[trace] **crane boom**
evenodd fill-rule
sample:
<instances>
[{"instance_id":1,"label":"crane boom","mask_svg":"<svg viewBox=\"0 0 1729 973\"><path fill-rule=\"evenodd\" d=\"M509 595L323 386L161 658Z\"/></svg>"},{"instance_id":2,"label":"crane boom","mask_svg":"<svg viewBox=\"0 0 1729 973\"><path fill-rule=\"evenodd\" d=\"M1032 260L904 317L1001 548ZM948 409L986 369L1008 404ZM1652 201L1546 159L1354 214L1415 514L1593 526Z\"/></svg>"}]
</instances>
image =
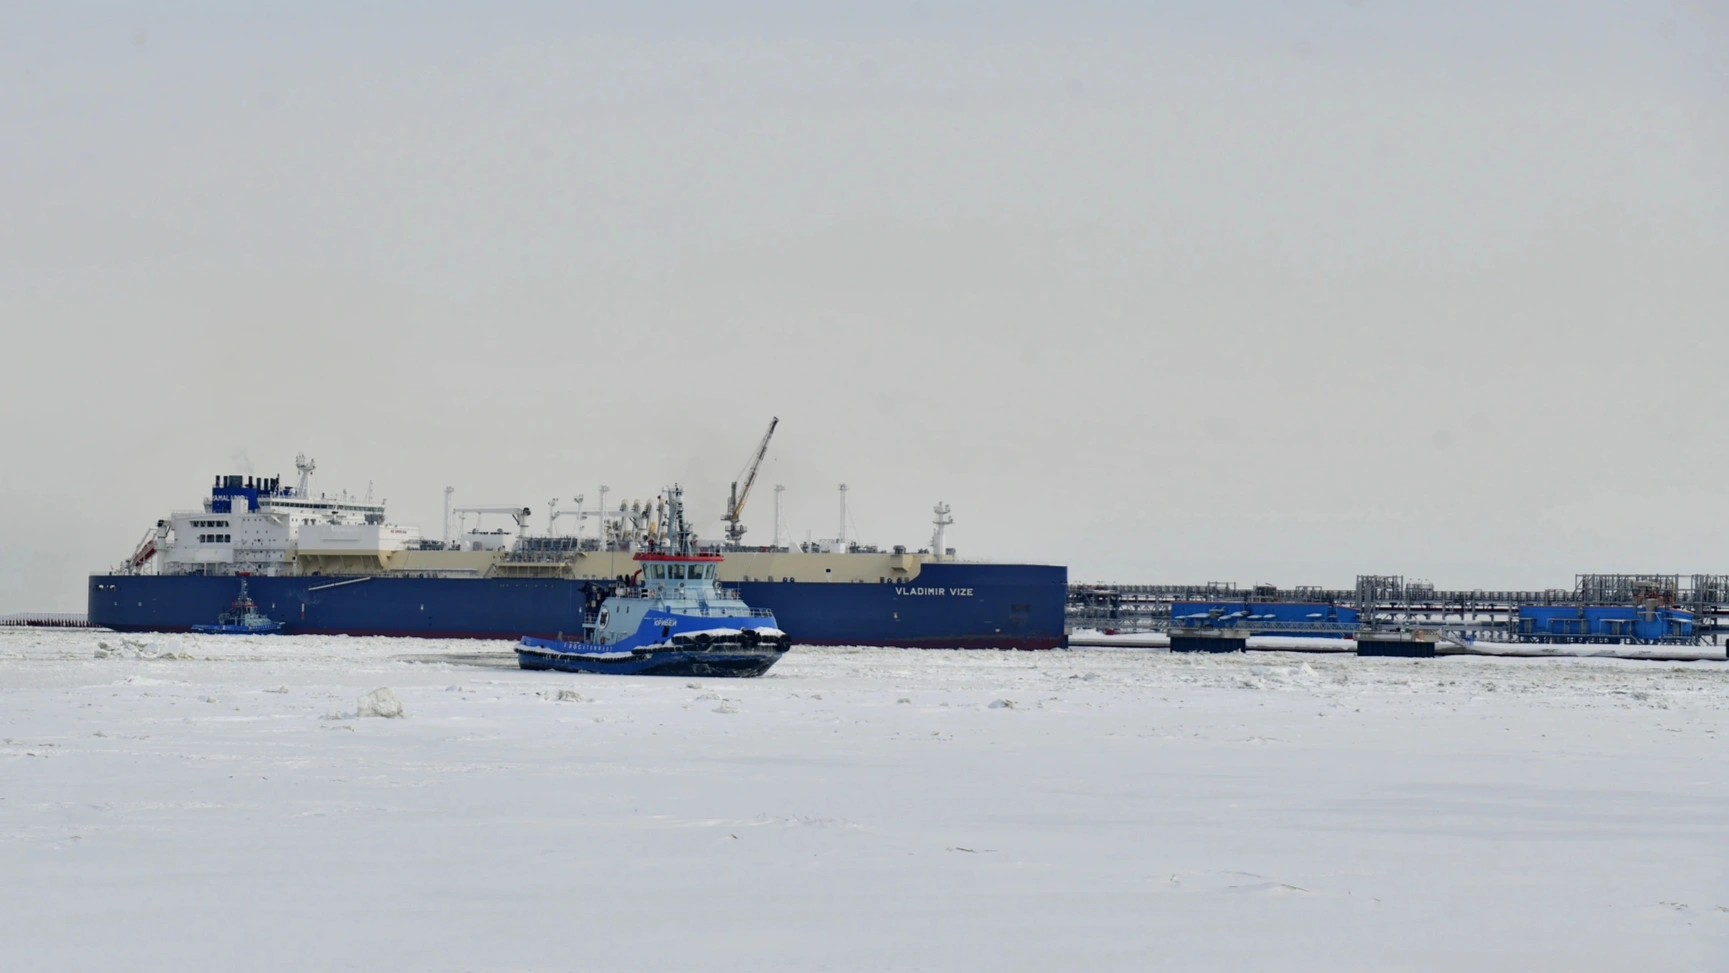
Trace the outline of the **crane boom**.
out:
<instances>
[{"instance_id":1,"label":"crane boom","mask_svg":"<svg viewBox=\"0 0 1729 973\"><path fill-rule=\"evenodd\" d=\"M778 424L778 417L772 417L768 427L743 474L743 485L741 490L739 481L733 481L727 511L722 519L727 523L726 534L729 541L737 545L746 529L740 522L741 514L757 475L772 436Z\"/></svg>"}]
</instances>

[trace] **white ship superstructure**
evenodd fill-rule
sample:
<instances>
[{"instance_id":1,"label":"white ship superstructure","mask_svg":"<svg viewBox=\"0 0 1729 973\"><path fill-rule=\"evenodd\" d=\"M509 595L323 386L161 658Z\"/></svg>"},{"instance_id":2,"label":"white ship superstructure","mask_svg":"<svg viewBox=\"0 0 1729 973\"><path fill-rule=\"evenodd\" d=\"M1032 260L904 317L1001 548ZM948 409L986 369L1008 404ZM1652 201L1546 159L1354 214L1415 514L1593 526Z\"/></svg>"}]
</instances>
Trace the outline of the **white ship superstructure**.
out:
<instances>
[{"instance_id":1,"label":"white ship superstructure","mask_svg":"<svg viewBox=\"0 0 1729 973\"><path fill-rule=\"evenodd\" d=\"M417 527L386 523L384 504L340 496L313 495L307 485L315 465L302 456L296 462L301 475L297 487L284 487L278 478L219 475L199 510L178 511L155 525L128 563L136 570L172 574L248 574L268 576L299 573L318 573L321 566L348 567L358 558L381 566L393 553L419 547L421 536Z\"/></svg>"}]
</instances>

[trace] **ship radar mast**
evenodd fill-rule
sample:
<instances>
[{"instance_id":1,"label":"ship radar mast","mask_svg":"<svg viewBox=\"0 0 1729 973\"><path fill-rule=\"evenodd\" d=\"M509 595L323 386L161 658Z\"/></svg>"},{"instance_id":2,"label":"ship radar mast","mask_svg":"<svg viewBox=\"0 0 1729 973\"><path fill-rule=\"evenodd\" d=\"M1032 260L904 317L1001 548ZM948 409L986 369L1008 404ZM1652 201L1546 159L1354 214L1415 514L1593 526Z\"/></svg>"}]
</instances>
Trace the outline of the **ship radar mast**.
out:
<instances>
[{"instance_id":1,"label":"ship radar mast","mask_svg":"<svg viewBox=\"0 0 1729 973\"><path fill-rule=\"evenodd\" d=\"M669 548L668 553L679 555L695 554L696 536L686 520L682 487L676 483L664 491L661 503L663 512L661 526ZM653 546L653 530L651 526L651 550Z\"/></svg>"},{"instance_id":2,"label":"ship radar mast","mask_svg":"<svg viewBox=\"0 0 1729 973\"><path fill-rule=\"evenodd\" d=\"M942 556L946 553L944 542L946 528L954 523L953 519L950 515L951 509L946 503L940 502L933 509L935 516L931 547L933 555Z\"/></svg>"},{"instance_id":3,"label":"ship radar mast","mask_svg":"<svg viewBox=\"0 0 1729 973\"><path fill-rule=\"evenodd\" d=\"M316 465L315 461L306 457L304 453L297 453L295 460L295 467L299 475L297 496L308 496L309 482L311 474L315 471Z\"/></svg>"}]
</instances>

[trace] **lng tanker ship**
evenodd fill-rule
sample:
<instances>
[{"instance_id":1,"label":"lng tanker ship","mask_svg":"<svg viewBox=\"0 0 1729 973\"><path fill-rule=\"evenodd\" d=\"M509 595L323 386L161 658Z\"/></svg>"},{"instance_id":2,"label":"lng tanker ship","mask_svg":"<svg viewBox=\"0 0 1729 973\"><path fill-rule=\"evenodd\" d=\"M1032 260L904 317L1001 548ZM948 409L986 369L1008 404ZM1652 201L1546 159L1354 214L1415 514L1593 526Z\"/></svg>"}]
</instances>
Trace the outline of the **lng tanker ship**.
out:
<instances>
[{"instance_id":1,"label":"lng tanker ship","mask_svg":"<svg viewBox=\"0 0 1729 973\"><path fill-rule=\"evenodd\" d=\"M285 633L518 639L524 636L555 639L582 632L584 620L621 581L629 581L640 567L635 554L651 548L666 525L666 498L549 513L548 531L536 537L527 528L531 508L448 508L447 514L509 514L516 531L476 529L438 540L425 539L417 527L389 523L382 502L313 493L308 482L315 464L297 456L298 481L220 474L198 507L160 520L119 568L89 578L88 615L91 623L121 631L188 631L217 617L234 602L244 578L257 612L282 625ZM744 546L736 488L724 540L698 542L701 552L720 556L718 580L752 606L768 609L798 644L1049 649L1063 644L1068 571L1064 566L963 561L943 542L950 509L939 503L930 547L914 551L898 545L885 551L846 540ZM590 536L553 534L557 518L572 514L599 524Z\"/></svg>"}]
</instances>

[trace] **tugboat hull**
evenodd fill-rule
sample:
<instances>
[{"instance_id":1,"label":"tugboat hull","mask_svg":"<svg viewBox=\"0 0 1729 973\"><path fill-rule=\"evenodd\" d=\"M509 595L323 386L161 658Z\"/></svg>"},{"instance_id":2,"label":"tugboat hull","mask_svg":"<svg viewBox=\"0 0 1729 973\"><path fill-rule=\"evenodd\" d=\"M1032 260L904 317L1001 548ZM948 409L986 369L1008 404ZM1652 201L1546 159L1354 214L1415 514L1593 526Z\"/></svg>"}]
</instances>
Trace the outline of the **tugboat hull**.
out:
<instances>
[{"instance_id":1,"label":"tugboat hull","mask_svg":"<svg viewBox=\"0 0 1729 973\"><path fill-rule=\"evenodd\" d=\"M267 625L200 624L190 626L191 632L199 634L262 635L279 634L284 626L280 623L273 622Z\"/></svg>"},{"instance_id":2,"label":"tugboat hull","mask_svg":"<svg viewBox=\"0 0 1729 973\"><path fill-rule=\"evenodd\" d=\"M753 677L763 675L787 650L786 643L763 642L753 646L740 643L712 644L706 647L655 647L624 651L609 651L610 647L532 638L523 638L516 649L521 669L628 675L703 677Z\"/></svg>"}]
</instances>

